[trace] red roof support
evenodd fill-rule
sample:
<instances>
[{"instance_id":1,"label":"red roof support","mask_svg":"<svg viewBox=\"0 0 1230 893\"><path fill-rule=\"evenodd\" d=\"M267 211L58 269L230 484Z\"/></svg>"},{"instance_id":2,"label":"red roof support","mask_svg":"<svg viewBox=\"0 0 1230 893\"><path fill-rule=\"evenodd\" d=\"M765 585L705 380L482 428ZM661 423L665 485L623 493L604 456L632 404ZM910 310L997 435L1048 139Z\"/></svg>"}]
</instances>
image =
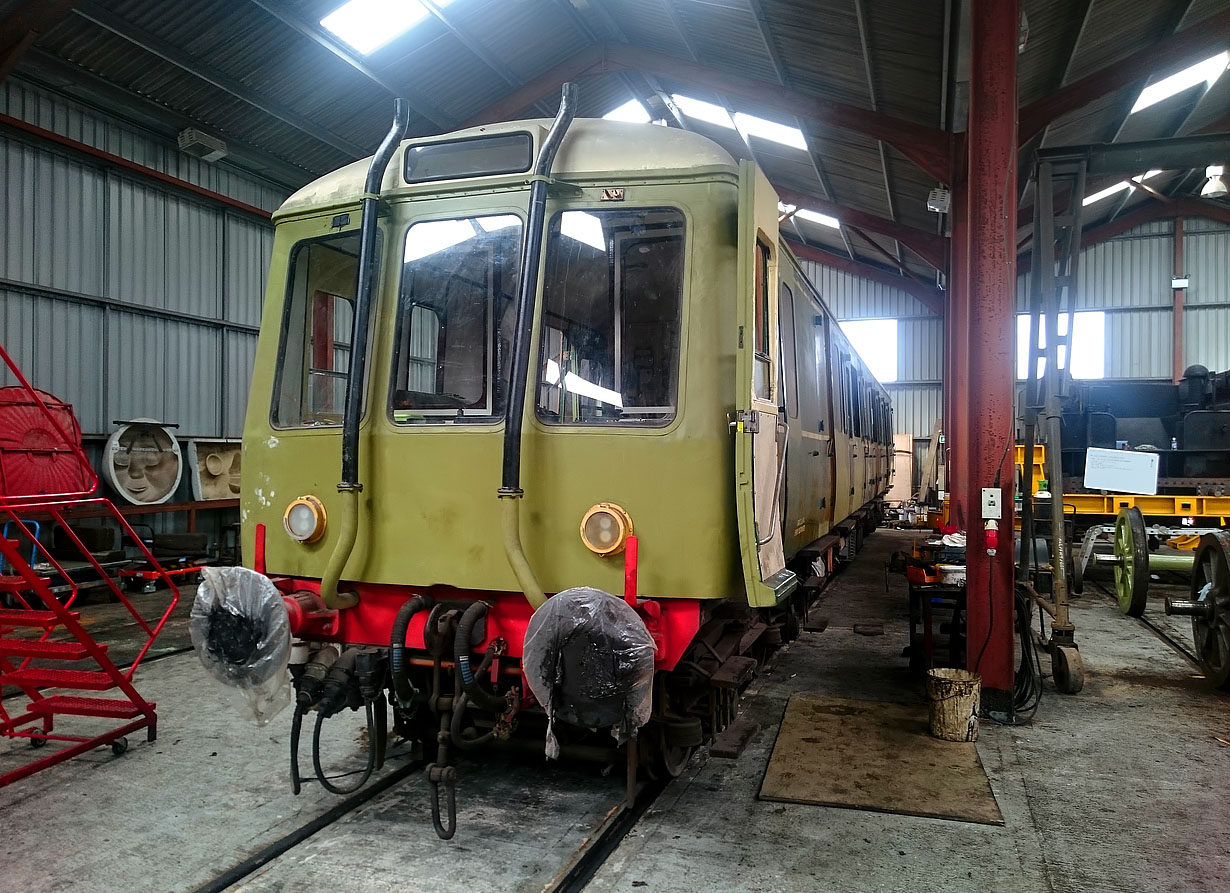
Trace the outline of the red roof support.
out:
<instances>
[{"instance_id":1,"label":"red roof support","mask_svg":"<svg viewBox=\"0 0 1230 893\"><path fill-rule=\"evenodd\" d=\"M955 485L964 493L967 572L967 666L982 675L983 689L996 700L1010 702L1014 679L1013 656L1013 559L1011 513L1002 520L1002 543L994 556L988 555L979 510L982 488L998 488L1002 507L1013 505L1014 380L1013 365L1017 135L1017 46L1019 27L1019 0L1001 0L995 3L971 3L971 60L969 108L969 272L968 379L957 382L956 400L964 399L968 409L968 427L961 436L968 444L968 462Z\"/></svg>"},{"instance_id":2,"label":"red roof support","mask_svg":"<svg viewBox=\"0 0 1230 893\"><path fill-rule=\"evenodd\" d=\"M882 268L851 259L787 238L786 243L798 258L814 262L903 291L916 299L927 309L938 316L943 316L945 304L943 294L940 290L926 286L916 280L898 275Z\"/></svg>"},{"instance_id":3,"label":"red roof support","mask_svg":"<svg viewBox=\"0 0 1230 893\"><path fill-rule=\"evenodd\" d=\"M1081 108L1096 99L1136 82L1153 72L1197 62L1223 49L1230 40L1230 10L1225 10L1186 28L1093 73L1021 109L1018 139L1022 145L1051 122L1064 115Z\"/></svg>"}]
</instances>

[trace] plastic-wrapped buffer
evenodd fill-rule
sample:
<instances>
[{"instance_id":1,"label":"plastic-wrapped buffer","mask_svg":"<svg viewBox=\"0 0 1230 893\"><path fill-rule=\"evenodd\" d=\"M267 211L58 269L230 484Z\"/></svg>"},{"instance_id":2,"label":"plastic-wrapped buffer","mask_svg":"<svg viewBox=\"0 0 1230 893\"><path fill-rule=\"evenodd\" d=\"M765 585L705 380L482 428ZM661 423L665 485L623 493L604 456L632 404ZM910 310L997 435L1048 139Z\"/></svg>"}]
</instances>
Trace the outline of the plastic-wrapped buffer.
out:
<instances>
[{"instance_id":1,"label":"plastic-wrapped buffer","mask_svg":"<svg viewBox=\"0 0 1230 893\"><path fill-rule=\"evenodd\" d=\"M266 576L242 567L207 567L202 569L202 577L190 614L189 631L197 655L212 677L241 694L244 714L263 725L290 703L290 676L288 668L291 648L291 636L288 615L280 593Z\"/></svg>"},{"instance_id":2,"label":"plastic-wrapped buffer","mask_svg":"<svg viewBox=\"0 0 1230 893\"><path fill-rule=\"evenodd\" d=\"M555 759L560 753L553 726L556 720L591 729L609 727L620 744L651 718L655 649L653 639L636 611L623 600L598 589L582 587L563 591L548 599L532 616L527 632L523 652L523 669L534 696L545 708L549 721L546 744L546 757Z\"/></svg>"}]
</instances>

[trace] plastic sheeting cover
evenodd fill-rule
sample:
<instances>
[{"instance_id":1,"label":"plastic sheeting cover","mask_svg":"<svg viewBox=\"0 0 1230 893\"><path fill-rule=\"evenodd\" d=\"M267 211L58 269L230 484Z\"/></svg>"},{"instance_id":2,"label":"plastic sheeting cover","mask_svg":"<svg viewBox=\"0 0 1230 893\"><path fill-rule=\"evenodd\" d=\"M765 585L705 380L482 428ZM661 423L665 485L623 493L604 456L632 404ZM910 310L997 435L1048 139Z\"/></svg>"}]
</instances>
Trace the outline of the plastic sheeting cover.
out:
<instances>
[{"instance_id":1,"label":"plastic sheeting cover","mask_svg":"<svg viewBox=\"0 0 1230 893\"><path fill-rule=\"evenodd\" d=\"M655 645L644 623L635 610L623 600L598 589L579 587L557 593L535 612L529 624L524 645L523 668L531 690L548 714L546 756L553 759L559 756L559 745L554 733L554 720L593 729L609 726L620 744L650 719Z\"/></svg>"},{"instance_id":2,"label":"plastic sheeting cover","mask_svg":"<svg viewBox=\"0 0 1230 893\"><path fill-rule=\"evenodd\" d=\"M202 569L202 578L190 613L189 630L196 653L211 676L241 696L243 714L263 726L290 703L291 683L288 669L291 646L289 619L281 595L266 576L242 567L207 567Z\"/></svg>"}]
</instances>

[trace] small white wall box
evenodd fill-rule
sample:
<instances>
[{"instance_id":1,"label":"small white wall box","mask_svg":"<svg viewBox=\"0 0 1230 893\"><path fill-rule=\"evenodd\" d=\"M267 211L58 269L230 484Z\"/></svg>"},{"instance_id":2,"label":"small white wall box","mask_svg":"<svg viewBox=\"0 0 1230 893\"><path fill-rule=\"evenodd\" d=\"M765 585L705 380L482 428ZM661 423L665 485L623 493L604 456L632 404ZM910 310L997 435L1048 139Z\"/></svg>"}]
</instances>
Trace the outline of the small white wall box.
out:
<instances>
[{"instance_id":1,"label":"small white wall box","mask_svg":"<svg viewBox=\"0 0 1230 893\"><path fill-rule=\"evenodd\" d=\"M1172 289L1188 289L1190 281L1189 278L1185 276L1186 277L1172 277Z\"/></svg>"},{"instance_id":2,"label":"small white wall box","mask_svg":"<svg viewBox=\"0 0 1230 893\"><path fill-rule=\"evenodd\" d=\"M927 209L933 212L946 214L950 212L951 208L951 192L947 189L943 187L936 187L929 192L927 200Z\"/></svg>"},{"instance_id":3,"label":"small white wall box","mask_svg":"<svg viewBox=\"0 0 1230 893\"><path fill-rule=\"evenodd\" d=\"M1087 451L1084 486L1089 489L1126 493L1156 495L1159 463L1159 454L1152 452L1140 452L1128 450L1110 450L1090 447Z\"/></svg>"},{"instance_id":4,"label":"small white wall box","mask_svg":"<svg viewBox=\"0 0 1230 893\"><path fill-rule=\"evenodd\" d=\"M998 488L982 488L981 492L982 514L982 520L1002 520L1001 490Z\"/></svg>"}]
</instances>

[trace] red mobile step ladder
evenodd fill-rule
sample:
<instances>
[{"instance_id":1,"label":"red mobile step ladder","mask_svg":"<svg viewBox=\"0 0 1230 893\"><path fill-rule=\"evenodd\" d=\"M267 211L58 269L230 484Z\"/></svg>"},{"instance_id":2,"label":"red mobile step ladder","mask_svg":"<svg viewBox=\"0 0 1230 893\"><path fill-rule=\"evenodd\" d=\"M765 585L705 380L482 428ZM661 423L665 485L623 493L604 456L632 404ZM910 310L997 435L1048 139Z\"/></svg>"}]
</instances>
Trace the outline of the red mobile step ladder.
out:
<instances>
[{"instance_id":1,"label":"red mobile step ladder","mask_svg":"<svg viewBox=\"0 0 1230 893\"><path fill-rule=\"evenodd\" d=\"M28 740L33 748L42 748L49 740L69 744L0 775L0 788L92 749L109 744L117 755L127 749L126 735L145 728L149 742L155 740L157 731L156 705L142 697L132 684L132 677L178 602L179 591L112 502L94 495L99 482L81 446L79 430L66 404L51 404L30 385L1 345L0 358L24 391L19 412L33 427L21 437L0 438L0 520L13 521L18 538L0 537L0 553L6 573L0 575L0 595L14 607L0 607L0 684L16 687L29 701L22 712L13 711L0 699L0 736ZM80 622L80 613L72 609L79 591L71 576L21 520L31 515L47 517L61 526L83 559L125 607L146 638L133 661L123 670L112 661L106 644L98 642ZM104 512L136 546L170 589L170 600L158 617L147 620L67 523L74 509L86 507ZM55 726L58 716L122 721L99 732L97 722L88 722L89 732L66 733ZM52 573L70 587L63 602L51 588ZM76 462L74 473L65 473L65 461ZM50 470L39 486L39 465Z\"/></svg>"}]
</instances>

